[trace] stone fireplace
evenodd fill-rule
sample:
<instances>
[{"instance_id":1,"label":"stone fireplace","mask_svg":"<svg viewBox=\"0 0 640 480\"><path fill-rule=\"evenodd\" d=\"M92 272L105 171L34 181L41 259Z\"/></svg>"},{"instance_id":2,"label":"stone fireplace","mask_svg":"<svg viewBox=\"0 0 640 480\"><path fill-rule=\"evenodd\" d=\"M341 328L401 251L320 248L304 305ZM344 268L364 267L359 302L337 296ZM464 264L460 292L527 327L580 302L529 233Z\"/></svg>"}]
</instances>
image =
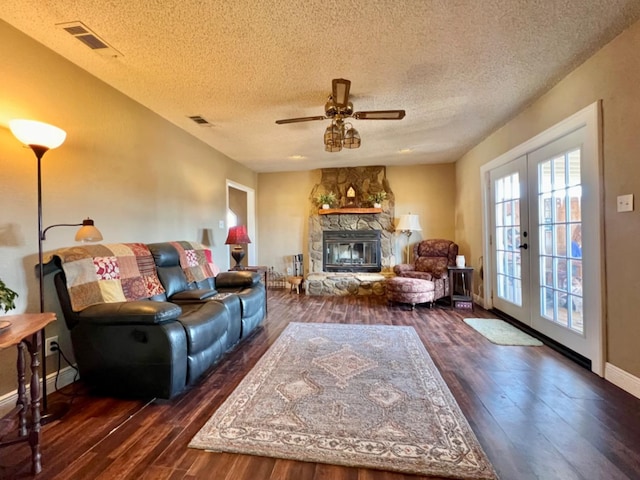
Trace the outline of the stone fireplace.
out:
<instances>
[{"instance_id":1,"label":"stone fireplace","mask_svg":"<svg viewBox=\"0 0 640 480\"><path fill-rule=\"evenodd\" d=\"M344 231L323 231L323 271L328 272L381 272L380 247L380 230L346 230Z\"/></svg>"},{"instance_id":2,"label":"stone fireplace","mask_svg":"<svg viewBox=\"0 0 640 480\"><path fill-rule=\"evenodd\" d=\"M384 294L384 279L391 274L395 260L393 253L394 212L395 198L386 176L386 168L382 166L337 168L323 169L320 183L315 185L309 197L309 253L306 268L308 273L305 283L305 290L308 294L325 295ZM330 211L320 211L316 199L319 194L333 192L337 198L337 205ZM375 250L371 251L371 242L367 240L368 246L366 252L363 245L355 245L362 242L336 238L335 235L360 236L377 236ZM381 208L373 208L369 196L382 190L387 194ZM327 257L326 235L329 235L334 261L328 270L324 265ZM356 189L356 196L348 198L346 194L348 189Z\"/></svg>"}]
</instances>

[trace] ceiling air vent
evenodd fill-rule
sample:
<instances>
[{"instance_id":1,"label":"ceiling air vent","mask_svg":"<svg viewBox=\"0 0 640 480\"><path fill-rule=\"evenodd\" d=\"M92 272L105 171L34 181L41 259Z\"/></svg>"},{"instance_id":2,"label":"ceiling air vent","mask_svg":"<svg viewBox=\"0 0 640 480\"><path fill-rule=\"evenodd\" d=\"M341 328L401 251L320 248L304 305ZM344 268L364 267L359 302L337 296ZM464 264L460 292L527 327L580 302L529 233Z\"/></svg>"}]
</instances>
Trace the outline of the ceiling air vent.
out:
<instances>
[{"instance_id":1,"label":"ceiling air vent","mask_svg":"<svg viewBox=\"0 0 640 480\"><path fill-rule=\"evenodd\" d=\"M201 116L200 115L196 115L187 117L197 124L204 127L209 126L213 126L211 123Z\"/></svg>"},{"instance_id":2,"label":"ceiling air vent","mask_svg":"<svg viewBox=\"0 0 640 480\"><path fill-rule=\"evenodd\" d=\"M87 46L101 55L111 57L120 57L122 54L99 37L85 25L79 21L69 22L56 24L57 27L62 29Z\"/></svg>"}]
</instances>

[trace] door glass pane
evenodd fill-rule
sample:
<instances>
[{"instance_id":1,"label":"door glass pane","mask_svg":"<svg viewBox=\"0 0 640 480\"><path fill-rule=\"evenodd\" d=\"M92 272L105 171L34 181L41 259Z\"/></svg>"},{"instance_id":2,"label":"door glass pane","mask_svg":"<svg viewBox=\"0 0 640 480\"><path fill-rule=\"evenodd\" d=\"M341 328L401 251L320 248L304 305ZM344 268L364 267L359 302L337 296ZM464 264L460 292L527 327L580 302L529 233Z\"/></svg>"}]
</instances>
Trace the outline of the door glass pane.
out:
<instances>
[{"instance_id":1,"label":"door glass pane","mask_svg":"<svg viewBox=\"0 0 640 480\"><path fill-rule=\"evenodd\" d=\"M583 333L582 302L582 257L581 218L580 149L576 149L538 164L538 175L539 239L540 293L541 317L579 333Z\"/></svg>"},{"instance_id":2,"label":"door glass pane","mask_svg":"<svg viewBox=\"0 0 640 480\"><path fill-rule=\"evenodd\" d=\"M520 242L520 181L518 172L499 179L495 181L495 216L496 220L495 233L496 251L497 295L502 299L522 307L521 253L519 248Z\"/></svg>"}]
</instances>

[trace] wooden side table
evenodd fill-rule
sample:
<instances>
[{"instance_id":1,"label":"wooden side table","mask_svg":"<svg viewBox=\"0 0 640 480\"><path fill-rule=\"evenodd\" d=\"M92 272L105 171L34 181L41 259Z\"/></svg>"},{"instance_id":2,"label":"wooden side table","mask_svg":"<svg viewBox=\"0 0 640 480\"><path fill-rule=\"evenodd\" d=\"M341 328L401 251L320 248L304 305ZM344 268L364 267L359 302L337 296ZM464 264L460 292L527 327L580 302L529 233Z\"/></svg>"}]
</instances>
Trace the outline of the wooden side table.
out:
<instances>
[{"instance_id":1,"label":"wooden side table","mask_svg":"<svg viewBox=\"0 0 640 480\"><path fill-rule=\"evenodd\" d=\"M287 277L287 282L291 284L291 288L290 291L292 292L295 290L297 294L301 294L300 293L304 279L304 277L300 276L291 276Z\"/></svg>"},{"instance_id":2,"label":"wooden side table","mask_svg":"<svg viewBox=\"0 0 640 480\"><path fill-rule=\"evenodd\" d=\"M450 300L452 308L463 308L473 310L473 267L456 267L450 266L448 268L449 282ZM461 290L456 291L456 279L460 279Z\"/></svg>"},{"instance_id":3,"label":"wooden side table","mask_svg":"<svg viewBox=\"0 0 640 480\"><path fill-rule=\"evenodd\" d=\"M40 313L36 314L23 314L0 317L0 322L8 321L12 324L0 334L0 350L16 345L18 353L17 361L18 397L16 406L10 414L18 414L18 431L17 438L1 441L0 447L11 445L20 442L28 442L31 448L32 466L32 474L37 474L41 472L41 456L40 449L41 435L40 412L41 389L38 368L40 364L39 355L42 340L41 335L43 327L56 320L55 313ZM30 406L27 401L25 378L25 360L24 349L25 345L30 356L31 379L30 383ZM31 411L31 423L27 426L27 410L29 406Z\"/></svg>"}]
</instances>

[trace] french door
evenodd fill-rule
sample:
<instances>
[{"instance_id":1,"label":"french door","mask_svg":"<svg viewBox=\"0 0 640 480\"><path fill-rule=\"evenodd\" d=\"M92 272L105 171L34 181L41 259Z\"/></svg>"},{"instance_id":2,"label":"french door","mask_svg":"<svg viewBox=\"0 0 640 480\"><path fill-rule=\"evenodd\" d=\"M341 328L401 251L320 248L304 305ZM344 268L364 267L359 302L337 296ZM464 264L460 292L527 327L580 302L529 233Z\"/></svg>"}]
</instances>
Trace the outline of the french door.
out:
<instances>
[{"instance_id":1,"label":"french door","mask_svg":"<svg viewBox=\"0 0 640 480\"><path fill-rule=\"evenodd\" d=\"M597 303L585 301L585 292L599 290L599 281L589 278L589 272L595 272L600 259L596 242L586 238L583 249L583 229L592 232L597 229L597 216L584 215L584 182L592 169L588 166L584 151L586 128L583 127L489 171L489 203L492 305L592 361L600 359L602 341L599 312L589 312ZM587 204L597 203L597 199L589 198Z\"/></svg>"},{"instance_id":2,"label":"french door","mask_svg":"<svg viewBox=\"0 0 640 480\"><path fill-rule=\"evenodd\" d=\"M490 171L492 202L491 210L492 242L492 260L495 274L492 279L493 306L529 325L530 293L529 235L526 155Z\"/></svg>"}]
</instances>

